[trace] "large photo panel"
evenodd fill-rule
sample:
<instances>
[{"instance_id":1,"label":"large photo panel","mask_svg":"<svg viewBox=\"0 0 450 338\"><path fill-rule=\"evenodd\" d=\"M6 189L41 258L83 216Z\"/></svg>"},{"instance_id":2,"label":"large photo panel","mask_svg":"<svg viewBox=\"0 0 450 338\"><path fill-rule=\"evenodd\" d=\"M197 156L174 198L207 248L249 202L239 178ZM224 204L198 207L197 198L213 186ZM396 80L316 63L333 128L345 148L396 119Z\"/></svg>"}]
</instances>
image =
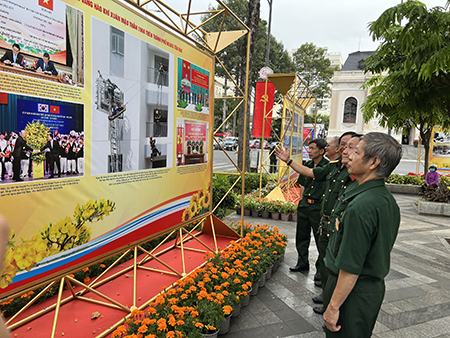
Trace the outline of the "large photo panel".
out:
<instances>
[{"instance_id":1,"label":"large photo panel","mask_svg":"<svg viewBox=\"0 0 450 338\"><path fill-rule=\"evenodd\" d=\"M84 24L82 12L60 0L32 0L10 1L0 1L0 13L2 13L0 23L0 71L75 86L84 86Z\"/></svg>"},{"instance_id":2,"label":"large photo panel","mask_svg":"<svg viewBox=\"0 0 450 338\"><path fill-rule=\"evenodd\" d=\"M212 143L212 98L214 58L168 31L151 22L119 1L106 0L76 1L52 0L47 7L39 0L21 2L1 1L2 13L10 18L18 13L24 15L30 11L48 20L40 27L49 34L41 36L50 40L45 49L58 72L67 73L70 86L43 76L54 76L26 66L40 58L43 50L37 50L38 42L26 38L37 27L13 27L12 21L1 22L2 41L0 55L7 53L7 60L12 54L13 62L0 63L4 68L0 69L0 192L1 212L12 228L4 269L0 274L0 298L79 269L92 262L114 254L135 243L140 243L170 230L184 222L194 221L211 210L211 183L212 167L210 158ZM17 44L26 63L22 64L12 49L12 44ZM180 65L190 65L190 72L181 70ZM177 106L180 97L184 101L183 107Z\"/></svg>"}]
</instances>

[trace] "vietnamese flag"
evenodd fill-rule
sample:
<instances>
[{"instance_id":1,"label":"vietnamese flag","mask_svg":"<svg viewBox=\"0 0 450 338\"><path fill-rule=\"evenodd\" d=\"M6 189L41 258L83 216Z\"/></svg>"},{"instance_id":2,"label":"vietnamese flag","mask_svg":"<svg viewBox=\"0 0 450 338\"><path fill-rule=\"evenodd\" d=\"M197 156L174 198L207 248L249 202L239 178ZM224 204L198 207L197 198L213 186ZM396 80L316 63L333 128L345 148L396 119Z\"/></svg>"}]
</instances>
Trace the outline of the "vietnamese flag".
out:
<instances>
[{"instance_id":1,"label":"vietnamese flag","mask_svg":"<svg viewBox=\"0 0 450 338\"><path fill-rule=\"evenodd\" d=\"M51 105L50 108L50 113L55 114L60 114L60 106L55 106Z\"/></svg>"},{"instance_id":2,"label":"vietnamese flag","mask_svg":"<svg viewBox=\"0 0 450 338\"><path fill-rule=\"evenodd\" d=\"M256 83L255 98L254 106L253 123L252 136L255 138L261 138L263 126L264 123L264 138L270 138L271 134L272 120L272 112L274 103L275 91L275 85L271 82L267 82L267 86L265 81L260 81Z\"/></svg>"},{"instance_id":3,"label":"vietnamese flag","mask_svg":"<svg viewBox=\"0 0 450 338\"><path fill-rule=\"evenodd\" d=\"M191 64L187 61L183 60L182 63L182 79L186 79L190 81L191 79L190 72L191 68Z\"/></svg>"},{"instance_id":4,"label":"vietnamese flag","mask_svg":"<svg viewBox=\"0 0 450 338\"><path fill-rule=\"evenodd\" d=\"M39 2L39 6L43 7L49 10L53 11L53 0L38 0Z\"/></svg>"},{"instance_id":5,"label":"vietnamese flag","mask_svg":"<svg viewBox=\"0 0 450 338\"><path fill-rule=\"evenodd\" d=\"M9 104L8 103L8 95L9 94L0 92L0 104L5 105Z\"/></svg>"}]
</instances>

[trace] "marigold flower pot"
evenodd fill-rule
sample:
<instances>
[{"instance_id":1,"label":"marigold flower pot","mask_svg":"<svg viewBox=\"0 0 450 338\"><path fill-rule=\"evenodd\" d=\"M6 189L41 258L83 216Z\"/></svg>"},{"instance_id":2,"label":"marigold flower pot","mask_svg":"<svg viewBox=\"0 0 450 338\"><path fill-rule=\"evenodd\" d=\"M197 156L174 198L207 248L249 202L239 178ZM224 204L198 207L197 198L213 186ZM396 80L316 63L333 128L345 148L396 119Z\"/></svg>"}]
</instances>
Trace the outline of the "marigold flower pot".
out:
<instances>
[{"instance_id":1,"label":"marigold flower pot","mask_svg":"<svg viewBox=\"0 0 450 338\"><path fill-rule=\"evenodd\" d=\"M271 214L271 218L274 220L279 220L280 218L280 213L278 212L272 212Z\"/></svg>"},{"instance_id":2,"label":"marigold flower pot","mask_svg":"<svg viewBox=\"0 0 450 338\"><path fill-rule=\"evenodd\" d=\"M231 317L232 317L230 313L229 315L225 316L219 328L219 332L218 333L219 335L223 335L228 333L230 329Z\"/></svg>"},{"instance_id":3,"label":"marigold flower pot","mask_svg":"<svg viewBox=\"0 0 450 338\"><path fill-rule=\"evenodd\" d=\"M240 304L233 305L233 311L231 315L232 317L236 317L240 315L241 309L241 304L239 303Z\"/></svg>"}]
</instances>

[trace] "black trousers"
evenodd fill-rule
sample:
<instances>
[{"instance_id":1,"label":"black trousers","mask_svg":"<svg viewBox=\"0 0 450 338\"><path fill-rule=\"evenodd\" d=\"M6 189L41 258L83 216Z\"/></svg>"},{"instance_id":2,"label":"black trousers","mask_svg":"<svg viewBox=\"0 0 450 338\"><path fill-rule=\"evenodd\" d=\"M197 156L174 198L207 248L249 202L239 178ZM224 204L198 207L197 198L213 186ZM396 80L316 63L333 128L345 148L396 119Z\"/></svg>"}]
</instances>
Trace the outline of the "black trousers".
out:
<instances>
[{"instance_id":1,"label":"black trousers","mask_svg":"<svg viewBox=\"0 0 450 338\"><path fill-rule=\"evenodd\" d=\"M21 167L21 160L19 156L16 157L15 156L12 162L13 166L13 178L14 180L18 180L20 179Z\"/></svg>"},{"instance_id":2,"label":"black trousers","mask_svg":"<svg viewBox=\"0 0 450 338\"><path fill-rule=\"evenodd\" d=\"M58 170L58 176L62 175L61 174L60 159L58 156L49 155L49 168L50 176L53 176L54 174L55 163Z\"/></svg>"},{"instance_id":3,"label":"black trousers","mask_svg":"<svg viewBox=\"0 0 450 338\"><path fill-rule=\"evenodd\" d=\"M311 231L312 231L317 247L318 241L318 230L320 222L320 209L317 207L301 207L297 209L297 217L296 240L296 246L298 254L298 265L309 265L309 249L311 238ZM318 259L316 262L316 268L318 268Z\"/></svg>"}]
</instances>

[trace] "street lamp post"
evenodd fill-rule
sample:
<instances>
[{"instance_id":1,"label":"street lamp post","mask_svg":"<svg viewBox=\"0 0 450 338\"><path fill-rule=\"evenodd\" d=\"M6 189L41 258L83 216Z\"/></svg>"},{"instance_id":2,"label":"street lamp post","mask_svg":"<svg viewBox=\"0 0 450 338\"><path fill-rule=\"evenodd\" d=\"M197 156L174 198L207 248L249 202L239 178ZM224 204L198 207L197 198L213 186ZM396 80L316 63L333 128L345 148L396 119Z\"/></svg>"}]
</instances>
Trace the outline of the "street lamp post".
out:
<instances>
[{"instance_id":1,"label":"street lamp post","mask_svg":"<svg viewBox=\"0 0 450 338\"><path fill-rule=\"evenodd\" d=\"M272 18L272 8L273 0L267 0L269 5L269 13L268 30L266 47L265 64L265 66L270 66L269 63L270 45L271 24Z\"/></svg>"}]
</instances>

